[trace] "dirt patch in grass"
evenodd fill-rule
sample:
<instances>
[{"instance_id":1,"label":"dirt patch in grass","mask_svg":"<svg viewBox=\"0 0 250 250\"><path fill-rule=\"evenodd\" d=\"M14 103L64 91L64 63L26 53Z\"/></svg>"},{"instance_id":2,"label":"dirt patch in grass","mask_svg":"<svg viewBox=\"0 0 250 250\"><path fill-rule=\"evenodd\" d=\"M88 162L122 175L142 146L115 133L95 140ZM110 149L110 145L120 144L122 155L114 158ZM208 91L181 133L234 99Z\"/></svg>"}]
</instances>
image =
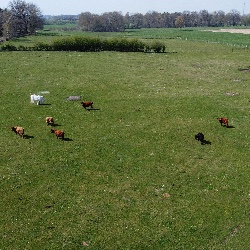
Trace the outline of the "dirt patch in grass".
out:
<instances>
[{"instance_id":1,"label":"dirt patch in grass","mask_svg":"<svg viewBox=\"0 0 250 250\"><path fill-rule=\"evenodd\" d=\"M219 29L217 30L208 30L206 31L217 32L223 32L234 33L249 34L250 34L250 29Z\"/></svg>"},{"instance_id":2,"label":"dirt patch in grass","mask_svg":"<svg viewBox=\"0 0 250 250\"><path fill-rule=\"evenodd\" d=\"M225 94L229 96L232 96L239 95L239 93L231 92L226 92Z\"/></svg>"}]
</instances>

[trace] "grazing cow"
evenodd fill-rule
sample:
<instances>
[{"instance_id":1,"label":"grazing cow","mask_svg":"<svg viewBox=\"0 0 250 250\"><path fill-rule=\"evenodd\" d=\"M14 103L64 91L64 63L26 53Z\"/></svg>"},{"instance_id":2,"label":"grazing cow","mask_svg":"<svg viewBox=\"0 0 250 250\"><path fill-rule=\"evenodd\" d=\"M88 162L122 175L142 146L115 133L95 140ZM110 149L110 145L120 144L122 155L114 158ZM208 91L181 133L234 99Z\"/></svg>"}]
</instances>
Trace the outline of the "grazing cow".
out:
<instances>
[{"instance_id":1,"label":"grazing cow","mask_svg":"<svg viewBox=\"0 0 250 250\"><path fill-rule=\"evenodd\" d=\"M222 124L225 124L228 128L228 118L217 118L217 119L220 123L222 127Z\"/></svg>"},{"instance_id":2,"label":"grazing cow","mask_svg":"<svg viewBox=\"0 0 250 250\"><path fill-rule=\"evenodd\" d=\"M42 104L44 104L44 97L42 96L33 94L33 95L30 96L31 100L31 103L35 103L36 100L37 104L37 105Z\"/></svg>"},{"instance_id":3,"label":"grazing cow","mask_svg":"<svg viewBox=\"0 0 250 250\"><path fill-rule=\"evenodd\" d=\"M81 104L86 110L86 107L90 107L93 108L93 102L81 102Z\"/></svg>"},{"instance_id":4,"label":"grazing cow","mask_svg":"<svg viewBox=\"0 0 250 250\"><path fill-rule=\"evenodd\" d=\"M54 133L56 136L58 140L59 136L63 141L64 139L64 135L65 133L61 130L51 129L51 133Z\"/></svg>"},{"instance_id":5,"label":"grazing cow","mask_svg":"<svg viewBox=\"0 0 250 250\"><path fill-rule=\"evenodd\" d=\"M204 141L204 137L203 133L199 132L196 136L195 134L195 139L202 142Z\"/></svg>"},{"instance_id":6,"label":"grazing cow","mask_svg":"<svg viewBox=\"0 0 250 250\"><path fill-rule=\"evenodd\" d=\"M24 138L24 128L22 127L14 126L16 127L11 127L11 130L15 132L16 134L20 135L20 137Z\"/></svg>"},{"instance_id":7,"label":"grazing cow","mask_svg":"<svg viewBox=\"0 0 250 250\"><path fill-rule=\"evenodd\" d=\"M54 125L54 121L53 117L46 117L46 121L47 125L55 126Z\"/></svg>"}]
</instances>

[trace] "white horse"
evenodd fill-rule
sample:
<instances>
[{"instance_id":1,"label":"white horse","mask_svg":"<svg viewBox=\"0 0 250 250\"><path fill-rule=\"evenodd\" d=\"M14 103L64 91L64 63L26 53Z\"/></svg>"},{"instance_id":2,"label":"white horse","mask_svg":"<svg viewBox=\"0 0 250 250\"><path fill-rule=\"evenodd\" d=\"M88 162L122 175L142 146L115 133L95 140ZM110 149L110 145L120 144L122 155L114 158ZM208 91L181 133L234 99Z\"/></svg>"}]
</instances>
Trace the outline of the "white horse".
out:
<instances>
[{"instance_id":1,"label":"white horse","mask_svg":"<svg viewBox=\"0 0 250 250\"><path fill-rule=\"evenodd\" d=\"M44 104L44 97L42 96L33 94L33 95L30 96L31 100L31 103L35 103L35 101L37 105L42 104Z\"/></svg>"}]
</instances>

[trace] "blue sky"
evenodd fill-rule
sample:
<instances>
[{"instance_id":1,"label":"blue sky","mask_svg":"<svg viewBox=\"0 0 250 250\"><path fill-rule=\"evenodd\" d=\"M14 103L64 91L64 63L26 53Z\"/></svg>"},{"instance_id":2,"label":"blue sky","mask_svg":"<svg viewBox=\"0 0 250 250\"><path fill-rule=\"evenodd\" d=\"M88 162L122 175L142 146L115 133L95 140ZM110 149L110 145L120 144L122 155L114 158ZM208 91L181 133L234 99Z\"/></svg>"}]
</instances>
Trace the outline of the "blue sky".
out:
<instances>
[{"instance_id":1,"label":"blue sky","mask_svg":"<svg viewBox=\"0 0 250 250\"><path fill-rule=\"evenodd\" d=\"M125 15L127 12L131 13L140 13L144 14L150 11L156 11L161 13L166 12L175 13L173 12L194 11L206 10L209 12L217 11L221 10L228 14L232 10L236 10L243 14L250 14L250 0L190 0L192 1L184 0L69 0L24 0L28 3L33 3L37 5L40 9L44 15L79 14L83 12L89 12L93 14L101 14L105 12L109 12L118 11ZM4 8L8 7L10 0L0 0L0 8Z\"/></svg>"}]
</instances>

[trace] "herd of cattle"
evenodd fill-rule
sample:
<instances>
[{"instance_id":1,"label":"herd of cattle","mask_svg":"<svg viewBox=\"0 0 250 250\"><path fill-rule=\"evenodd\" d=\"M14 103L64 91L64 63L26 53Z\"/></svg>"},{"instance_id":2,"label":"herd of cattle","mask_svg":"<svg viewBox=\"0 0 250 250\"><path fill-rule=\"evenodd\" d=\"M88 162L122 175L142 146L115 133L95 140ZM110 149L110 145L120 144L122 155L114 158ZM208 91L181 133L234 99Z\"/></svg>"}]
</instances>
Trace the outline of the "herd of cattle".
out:
<instances>
[{"instance_id":1,"label":"herd of cattle","mask_svg":"<svg viewBox=\"0 0 250 250\"><path fill-rule=\"evenodd\" d=\"M19 126L13 126L15 127L11 127L11 131L15 132L17 134L21 137L24 138L24 128ZM58 140L58 138L61 138L63 141L64 139L64 135L65 135L64 131L56 129L51 129L50 132L55 134ZM46 117L46 124L48 125L53 126L55 125L54 118L52 117ZM81 102L82 107L86 109L88 107L94 108L93 107L93 102ZM34 98L34 95L32 95L31 99L31 103L34 103L34 100L38 100Z\"/></svg>"},{"instance_id":2,"label":"herd of cattle","mask_svg":"<svg viewBox=\"0 0 250 250\"><path fill-rule=\"evenodd\" d=\"M33 94L35 95L31 95L31 103L34 103L36 100L38 105L41 103L42 104L44 103L44 99L43 96L37 95ZM11 127L11 130L20 136L20 137L24 138L24 128L19 126L14 126L16 127ZM63 141L64 139L64 135L65 135L64 131L55 129L51 129L50 132L55 134L58 140L58 138L61 138ZM195 135L195 139L201 142L202 143L204 143L205 139L204 134L200 132L199 133ZM223 123L227 128L228 126L228 118L224 118L222 117L217 119L220 123L222 127ZM82 107L85 109L88 107L89 107L93 108L93 102L81 102ZM46 124L49 125L53 126L55 125L53 117L46 117Z\"/></svg>"}]
</instances>

